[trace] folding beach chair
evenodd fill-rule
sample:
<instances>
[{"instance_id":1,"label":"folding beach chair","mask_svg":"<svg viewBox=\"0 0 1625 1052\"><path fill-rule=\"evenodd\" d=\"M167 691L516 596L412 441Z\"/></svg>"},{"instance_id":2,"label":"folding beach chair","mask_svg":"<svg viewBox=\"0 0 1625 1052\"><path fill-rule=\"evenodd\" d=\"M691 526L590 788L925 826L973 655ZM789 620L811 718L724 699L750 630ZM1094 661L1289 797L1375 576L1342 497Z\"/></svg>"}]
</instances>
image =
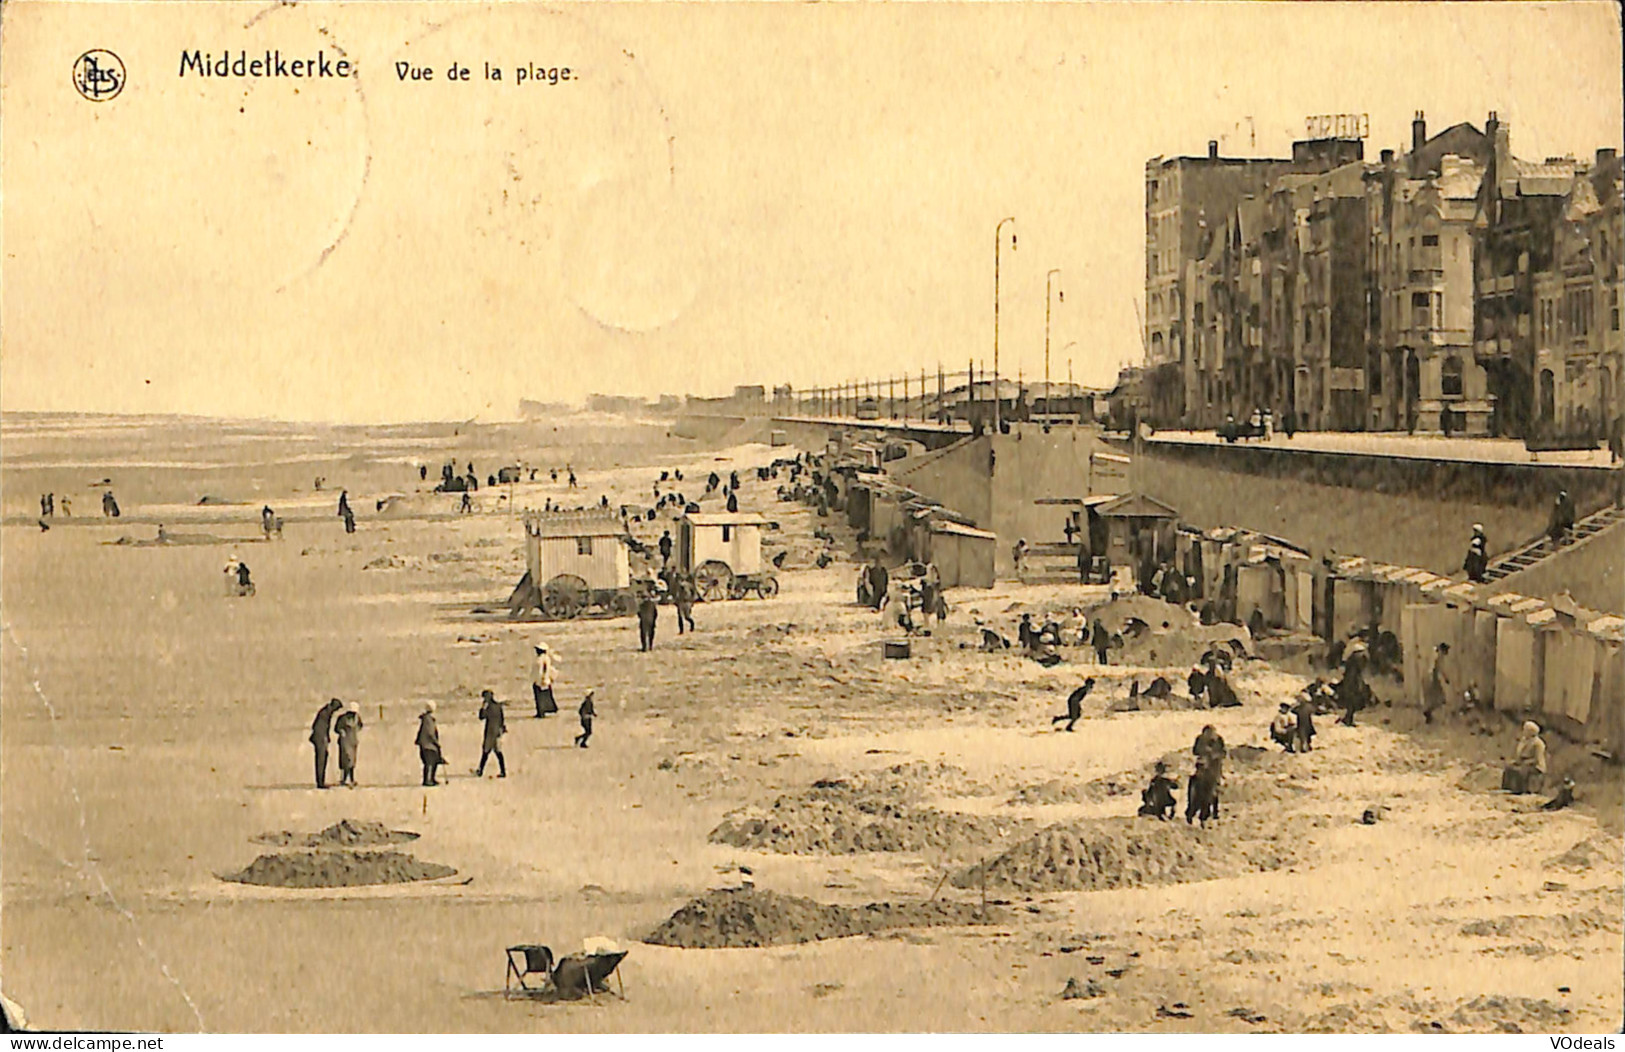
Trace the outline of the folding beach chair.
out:
<instances>
[{"instance_id":1,"label":"folding beach chair","mask_svg":"<svg viewBox=\"0 0 1625 1052\"><path fill-rule=\"evenodd\" d=\"M537 992L542 988L531 988L525 983L526 975L541 974L551 983L554 960L552 952L546 945L527 944L511 946L506 949L507 963L504 986L505 997L511 996L512 985L516 982L520 991L527 995Z\"/></svg>"}]
</instances>

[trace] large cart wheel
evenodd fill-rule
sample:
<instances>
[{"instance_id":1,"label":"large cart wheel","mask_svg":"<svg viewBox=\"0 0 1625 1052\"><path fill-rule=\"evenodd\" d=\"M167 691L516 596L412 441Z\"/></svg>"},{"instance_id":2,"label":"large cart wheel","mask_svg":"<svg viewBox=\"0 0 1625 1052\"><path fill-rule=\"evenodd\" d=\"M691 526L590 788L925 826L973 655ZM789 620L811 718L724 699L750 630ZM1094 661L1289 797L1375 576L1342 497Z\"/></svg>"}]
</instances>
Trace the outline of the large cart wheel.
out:
<instances>
[{"instance_id":1,"label":"large cart wheel","mask_svg":"<svg viewBox=\"0 0 1625 1052\"><path fill-rule=\"evenodd\" d=\"M574 575L559 575L550 580L544 588L542 598L542 609L550 618L563 620L578 617L588 605L590 594L586 581Z\"/></svg>"},{"instance_id":2,"label":"large cart wheel","mask_svg":"<svg viewBox=\"0 0 1625 1052\"><path fill-rule=\"evenodd\" d=\"M637 601L631 593L626 591L620 591L615 594L608 605L612 616L619 617L630 616L636 612Z\"/></svg>"},{"instance_id":3,"label":"large cart wheel","mask_svg":"<svg viewBox=\"0 0 1625 1052\"><path fill-rule=\"evenodd\" d=\"M732 592L734 575L726 564L716 560L711 560L702 564L695 572L695 583L700 599L709 602L723 601Z\"/></svg>"},{"instance_id":4,"label":"large cart wheel","mask_svg":"<svg viewBox=\"0 0 1625 1052\"><path fill-rule=\"evenodd\" d=\"M777 595L779 591L779 585L775 576L767 575L760 579L756 586L756 590L761 598L768 599Z\"/></svg>"}]
</instances>

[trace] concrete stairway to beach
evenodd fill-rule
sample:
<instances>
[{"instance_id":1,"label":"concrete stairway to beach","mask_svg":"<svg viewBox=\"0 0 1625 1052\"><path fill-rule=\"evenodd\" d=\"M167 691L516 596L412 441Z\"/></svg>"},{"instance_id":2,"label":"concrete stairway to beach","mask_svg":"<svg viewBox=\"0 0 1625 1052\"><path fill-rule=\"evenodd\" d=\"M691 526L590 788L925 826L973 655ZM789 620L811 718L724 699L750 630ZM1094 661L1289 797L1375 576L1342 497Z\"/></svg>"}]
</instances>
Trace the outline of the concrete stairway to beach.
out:
<instances>
[{"instance_id":1,"label":"concrete stairway to beach","mask_svg":"<svg viewBox=\"0 0 1625 1052\"><path fill-rule=\"evenodd\" d=\"M1576 544L1600 533L1619 523L1625 523L1625 509L1609 506L1577 521L1572 534L1561 546L1555 545L1549 536L1543 536L1537 540L1496 557L1489 565L1485 574L1485 582L1494 582L1528 570L1570 549Z\"/></svg>"}]
</instances>

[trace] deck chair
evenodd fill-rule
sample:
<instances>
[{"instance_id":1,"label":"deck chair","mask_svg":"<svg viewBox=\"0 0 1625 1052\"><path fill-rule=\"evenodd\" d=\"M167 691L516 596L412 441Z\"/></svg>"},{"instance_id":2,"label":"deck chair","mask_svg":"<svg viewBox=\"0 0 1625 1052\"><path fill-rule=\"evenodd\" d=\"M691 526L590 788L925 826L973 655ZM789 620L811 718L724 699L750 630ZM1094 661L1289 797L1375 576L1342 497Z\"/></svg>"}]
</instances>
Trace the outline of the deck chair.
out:
<instances>
[{"instance_id":1,"label":"deck chair","mask_svg":"<svg viewBox=\"0 0 1625 1052\"><path fill-rule=\"evenodd\" d=\"M504 989L505 998L511 996L512 985L516 982L520 991L528 995L541 989L528 986L525 980L528 975L541 974L551 983L554 961L552 951L546 945L526 944L506 947L507 966L505 974Z\"/></svg>"}]
</instances>

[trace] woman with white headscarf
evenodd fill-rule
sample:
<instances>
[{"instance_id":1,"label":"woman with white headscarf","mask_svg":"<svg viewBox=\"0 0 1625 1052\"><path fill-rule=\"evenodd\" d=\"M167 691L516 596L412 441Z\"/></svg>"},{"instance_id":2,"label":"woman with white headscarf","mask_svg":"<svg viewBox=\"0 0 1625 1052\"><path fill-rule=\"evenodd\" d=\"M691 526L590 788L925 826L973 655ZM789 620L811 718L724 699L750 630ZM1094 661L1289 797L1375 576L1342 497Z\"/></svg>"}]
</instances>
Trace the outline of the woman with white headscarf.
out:
<instances>
[{"instance_id":1,"label":"woman with white headscarf","mask_svg":"<svg viewBox=\"0 0 1625 1052\"><path fill-rule=\"evenodd\" d=\"M363 725L359 712L359 705L352 701L346 705L334 722L333 728L338 747L338 763L341 776L340 785L356 787L355 771L359 732Z\"/></svg>"},{"instance_id":2,"label":"woman with white headscarf","mask_svg":"<svg viewBox=\"0 0 1625 1052\"><path fill-rule=\"evenodd\" d=\"M421 715L416 740L422 764L422 784L427 787L439 784L436 778L436 769L445 762L441 749L435 717L435 703L431 700L425 702Z\"/></svg>"},{"instance_id":3,"label":"woman with white headscarf","mask_svg":"<svg viewBox=\"0 0 1625 1052\"><path fill-rule=\"evenodd\" d=\"M1512 762L1504 769L1502 789L1517 794L1542 792L1547 767L1546 746L1540 735L1541 728L1536 722L1524 722Z\"/></svg>"}]
</instances>

